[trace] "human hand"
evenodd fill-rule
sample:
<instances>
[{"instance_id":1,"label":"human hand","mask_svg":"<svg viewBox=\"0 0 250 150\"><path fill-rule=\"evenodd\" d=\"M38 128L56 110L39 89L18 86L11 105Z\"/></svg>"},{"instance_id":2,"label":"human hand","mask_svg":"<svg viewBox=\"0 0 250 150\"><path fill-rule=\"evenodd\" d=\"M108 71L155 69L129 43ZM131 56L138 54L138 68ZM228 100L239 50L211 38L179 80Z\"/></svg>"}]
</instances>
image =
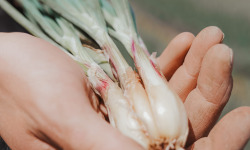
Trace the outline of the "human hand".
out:
<instances>
[{"instance_id":1,"label":"human hand","mask_svg":"<svg viewBox=\"0 0 250 150\"><path fill-rule=\"evenodd\" d=\"M217 124L215 124L230 96L233 84L232 75L233 54L231 49L222 43L224 36L220 29L216 27L208 27L203 30L195 37L190 33L183 33L179 35L170 42L168 46L159 58L159 65L174 91L178 93L185 105L189 120L189 127L190 129L187 144L188 149L211 150L235 150L242 149L247 142L250 136L250 107L244 107L238 108L228 114Z\"/></svg>"},{"instance_id":2,"label":"human hand","mask_svg":"<svg viewBox=\"0 0 250 150\"><path fill-rule=\"evenodd\" d=\"M1 90L0 109L4 113L0 113L0 134L13 149L102 149L139 149L137 144L122 135L103 121L91 107L90 100L94 94L87 85L80 68L70 59L61 52L39 40L23 34L21 35L10 35L2 37L1 52L0 58L4 61L0 66L1 80ZM214 124L230 95L232 83L231 78L231 64L229 60L230 54L224 45L218 45L221 32L218 30L210 27L205 30L194 39L193 35L184 33L176 37L169 45L162 55L159 60L164 72L172 87L180 96L185 102L190 121L191 129L188 145L195 143L192 148L199 148L199 146L215 149L219 146L223 146L224 143L235 144L237 148L242 147L245 141L235 142L238 136L234 136L227 141L221 139L211 144L207 143L222 136L226 131L238 125L239 126L237 119L245 120L246 115L239 116L240 113L246 114L249 108L242 108L238 111L230 114L217 125L210 133L209 138L199 139L207 134ZM186 63L182 64L183 60L192 57L190 56L194 55L193 61L190 65L191 71L197 72L197 75L190 79L185 73L181 73ZM218 92L216 99L212 98L208 100L198 95L195 89L197 83L212 87L204 89L201 94L209 94ZM214 45L221 55L217 55L208 53L208 49ZM231 122L231 126L222 131L220 127ZM216 79L214 85L204 81L211 79ZM222 77L224 82L222 87L218 88ZM245 131L250 122L245 122ZM189 49L190 45L193 47L199 47L200 51L196 48ZM208 60L212 57L216 58L212 62ZM247 139L248 134L244 136L243 139ZM214 62L217 65L210 66ZM237 132L236 135L243 134L241 133ZM204 120L204 115L208 118ZM8 79L7 82L2 79ZM206 63L206 67L202 66ZM214 72L217 74L210 74Z\"/></svg>"},{"instance_id":3,"label":"human hand","mask_svg":"<svg viewBox=\"0 0 250 150\"><path fill-rule=\"evenodd\" d=\"M89 149L93 150L130 149L142 149L139 145L130 139L124 136L116 129L112 127L94 111L90 100L96 99L95 95L87 84L84 74L78 64L74 62L71 58L58 49L44 41L26 34L16 33L8 34L0 33L0 102L0 135L13 150L51 150L55 149L80 150Z\"/></svg>"}]
</instances>

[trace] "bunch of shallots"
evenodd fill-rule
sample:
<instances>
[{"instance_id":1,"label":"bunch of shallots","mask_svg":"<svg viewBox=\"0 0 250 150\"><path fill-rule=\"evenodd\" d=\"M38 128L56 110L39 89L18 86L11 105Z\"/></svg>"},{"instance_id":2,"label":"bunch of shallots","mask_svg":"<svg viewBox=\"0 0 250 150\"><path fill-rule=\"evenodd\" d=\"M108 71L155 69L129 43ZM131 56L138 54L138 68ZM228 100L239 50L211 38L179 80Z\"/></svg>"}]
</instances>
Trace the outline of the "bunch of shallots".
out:
<instances>
[{"instance_id":1,"label":"bunch of shallots","mask_svg":"<svg viewBox=\"0 0 250 150\"><path fill-rule=\"evenodd\" d=\"M146 149L166 150L175 149L182 149L185 145L186 140L188 133L188 123L184 105L178 96L170 89L164 76L159 69L154 55L150 56L148 51L137 31L133 12L128 0L27 0L16 0L23 10L22 14L5 0L0 0L0 6L18 22L33 34L50 42L60 48L81 65L86 74L93 89L103 100L108 111L109 120L112 126L116 127L125 135L135 140ZM111 37L111 36L121 42L133 59L137 70L138 74L129 66ZM93 42L95 46L88 44Z\"/></svg>"}]
</instances>

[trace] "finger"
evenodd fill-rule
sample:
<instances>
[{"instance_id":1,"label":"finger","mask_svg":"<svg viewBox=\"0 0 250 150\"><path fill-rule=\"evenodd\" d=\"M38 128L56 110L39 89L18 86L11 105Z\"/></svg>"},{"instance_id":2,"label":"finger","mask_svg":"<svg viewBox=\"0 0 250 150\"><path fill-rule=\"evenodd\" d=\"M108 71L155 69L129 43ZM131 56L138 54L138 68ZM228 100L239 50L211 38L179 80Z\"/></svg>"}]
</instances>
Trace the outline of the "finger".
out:
<instances>
[{"instance_id":1,"label":"finger","mask_svg":"<svg viewBox=\"0 0 250 150\"><path fill-rule=\"evenodd\" d=\"M193 41L194 37L193 33L185 32L176 36L169 44L158 59L158 63L163 73L167 79L168 80L170 79L179 66L181 66L188 51Z\"/></svg>"},{"instance_id":2,"label":"finger","mask_svg":"<svg viewBox=\"0 0 250 150\"><path fill-rule=\"evenodd\" d=\"M186 57L182 66L178 68L178 69L174 74L170 80L169 83L170 85L177 93L181 98L184 101L191 90L192 90L196 87L197 79L199 73L203 58L207 52L212 46L221 42L223 38L223 34L221 30L219 28L215 27L211 26L213 27L208 27L202 30L197 36L194 40L190 49Z\"/></svg>"},{"instance_id":3,"label":"finger","mask_svg":"<svg viewBox=\"0 0 250 150\"><path fill-rule=\"evenodd\" d=\"M241 107L232 111L221 119L221 121L212 129L207 138L203 138L202 140L197 140L192 147L193 150L198 150L206 148L210 148L207 150L212 150L216 149L221 150L235 150L244 149L244 147L247 143L250 137L250 107Z\"/></svg>"},{"instance_id":4,"label":"finger","mask_svg":"<svg viewBox=\"0 0 250 150\"><path fill-rule=\"evenodd\" d=\"M229 149L234 150L243 149L245 145L248 141L250 137L250 107L241 107L234 110L228 114L224 117L222 119L211 131L208 136L213 142L213 146L217 149Z\"/></svg>"},{"instance_id":5,"label":"finger","mask_svg":"<svg viewBox=\"0 0 250 150\"><path fill-rule=\"evenodd\" d=\"M203 61L197 83L197 87L189 94L184 104L186 108L188 116L190 123L190 131L187 144L189 145L196 140L206 135L214 124L219 116L224 106L227 102L230 96L232 88L232 79L231 75L232 69L232 50L225 45L221 44L217 44L210 49L205 56Z\"/></svg>"},{"instance_id":6,"label":"finger","mask_svg":"<svg viewBox=\"0 0 250 150\"><path fill-rule=\"evenodd\" d=\"M23 110L24 116L30 119L25 121L29 126L29 131L37 138L56 147L63 149L71 149L75 150L86 149L101 149L105 150L112 149L142 149L139 145L132 140L124 136L117 130L110 126L109 124L99 117L92 107L88 95L90 89L86 84L86 79L83 75L79 65L58 49L44 41L26 34L9 34L4 37L0 41L6 41L1 44L0 53L1 60L0 67L1 77L8 80L1 80L2 89L8 89L8 93L0 96L6 96L4 102L9 102L14 103L17 109Z\"/></svg>"}]
</instances>

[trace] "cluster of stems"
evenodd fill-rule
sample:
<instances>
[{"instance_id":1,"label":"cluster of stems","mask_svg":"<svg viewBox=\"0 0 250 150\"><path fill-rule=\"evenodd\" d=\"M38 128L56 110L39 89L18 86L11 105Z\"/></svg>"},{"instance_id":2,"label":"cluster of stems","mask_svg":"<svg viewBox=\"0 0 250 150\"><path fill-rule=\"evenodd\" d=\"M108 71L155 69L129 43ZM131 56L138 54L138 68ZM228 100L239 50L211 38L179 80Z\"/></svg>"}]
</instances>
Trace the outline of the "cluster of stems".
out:
<instances>
[{"instance_id":1,"label":"cluster of stems","mask_svg":"<svg viewBox=\"0 0 250 150\"><path fill-rule=\"evenodd\" d=\"M185 144L188 132L188 126L186 113L183 104L178 96L170 89L166 80L159 68L154 57L150 55L142 39L138 33L133 12L128 0L16 0L23 10L22 13L5 0L1 0L0 5L7 13L34 35L44 39L61 49L81 65L93 89L103 100L108 111L109 120L112 125L117 128L125 135L135 140L146 149L164 149L168 150L173 149L182 149ZM111 37L111 36L117 39L123 44L127 51L133 59L138 72L136 72L129 66ZM88 36L93 38L89 40ZM92 46L97 44L99 46Z\"/></svg>"}]
</instances>

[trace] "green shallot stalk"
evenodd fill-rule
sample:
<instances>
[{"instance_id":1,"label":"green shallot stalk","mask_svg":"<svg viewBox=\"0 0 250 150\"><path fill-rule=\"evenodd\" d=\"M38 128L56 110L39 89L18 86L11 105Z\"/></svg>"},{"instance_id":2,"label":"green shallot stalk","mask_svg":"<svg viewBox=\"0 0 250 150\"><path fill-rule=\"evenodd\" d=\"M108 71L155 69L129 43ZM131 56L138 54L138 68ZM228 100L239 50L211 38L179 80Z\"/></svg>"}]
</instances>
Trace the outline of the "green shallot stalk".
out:
<instances>
[{"instance_id":1,"label":"green shallot stalk","mask_svg":"<svg viewBox=\"0 0 250 150\"><path fill-rule=\"evenodd\" d=\"M105 22L102 15L100 5L98 0L83 0L85 1L77 0L72 1L68 0L53 0L55 1L47 0L42 0L45 4L49 6L53 9L58 13L66 18L80 28L89 34L100 46L107 54L114 69L114 74L119 80L121 86L124 91L124 94L127 98L131 106L131 108L135 110L136 114L134 114L133 118L139 118L138 120L142 122L141 126L144 128L143 131L148 138L154 138L158 136L158 132L155 123L153 115L152 117L152 112L147 95L142 85L139 80L138 76L127 63L116 46L113 41L108 34ZM140 136L132 134L128 136L136 140ZM143 146L148 148L149 144L144 142ZM124 127L119 128L122 132ZM126 121L130 123L130 118ZM121 122L124 122L118 118L117 117ZM120 124L118 120L117 124Z\"/></svg>"},{"instance_id":2,"label":"green shallot stalk","mask_svg":"<svg viewBox=\"0 0 250 150\"><path fill-rule=\"evenodd\" d=\"M128 68L130 68L126 61L125 60L120 53L118 49L112 40L109 36L107 31L105 22L102 16L101 11L98 0L83 0L85 1L77 0L52 0L54 1L48 0L40 0L43 2L47 5L49 6L55 11L80 28L83 30L93 38L108 55L112 64L112 65L116 65L114 67L118 74L124 74Z\"/></svg>"},{"instance_id":3,"label":"green shallot stalk","mask_svg":"<svg viewBox=\"0 0 250 150\"><path fill-rule=\"evenodd\" d=\"M26 18L17 10L10 4L5 0L0 0L0 7L14 19L28 31L32 34L49 42L55 46L61 49L62 50L71 57L72 57L72 55L68 53L65 49L52 40L45 34L41 31L37 25L32 23L32 21L31 21Z\"/></svg>"},{"instance_id":4,"label":"green shallot stalk","mask_svg":"<svg viewBox=\"0 0 250 150\"><path fill-rule=\"evenodd\" d=\"M100 0L102 4L103 11L106 21L110 24L113 29L109 29L110 34L119 40L125 47L133 59L145 86L156 123L159 134L158 138L155 141L155 148L160 145L164 145L163 148L168 149L182 149L185 145L186 140L188 133L188 124L187 117L184 106L180 98L170 89L166 80L164 76L158 68L154 57L148 57L146 49L140 37L137 32L135 24L135 20L131 11L131 7L128 0Z\"/></svg>"},{"instance_id":5,"label":"green shallot stalk","mask_svg":"<svg viewBox=\"0 0 250 150\"><path fill-rule=\"evenodd\" d=\"M81 48L81 44L79 40L74 39L70 38L74 34L82 37L84 35L80 35L80 31L77 30L65 20L64 19L60 17L56 17L56 21L49 17L49 15L53 15L53 11L49 8L44 8L40 5L38 1L34 0L19 0L19 1L25 9L26 11L26 15L29 16L29 19L33 20L34 23L38 23L49 36L53 38L57 43L59 43L65 48L72 51L70 53L75 54L77 50L76 49L76 45L80 46ZM102 68L108 75L110 77L114 80L114 78L112 74L111 68L106 58L100 50L93 51L93 50L87 47L84 47L84 49L93 59L96 63L102 67ZM62 27L66 28L67 29L67 27L64 27L67 22L69 28L72 30L64 30L64 35L63 32ZM51 13L46 16L42 15L40 11L43 11L44 15L46 13ZM65 31L67 31L68 36L66 36ZM58 24L61 25L61 28L58 25ZM70 42L72 44L69 46Z\"/></svg>"}]
</instances>

